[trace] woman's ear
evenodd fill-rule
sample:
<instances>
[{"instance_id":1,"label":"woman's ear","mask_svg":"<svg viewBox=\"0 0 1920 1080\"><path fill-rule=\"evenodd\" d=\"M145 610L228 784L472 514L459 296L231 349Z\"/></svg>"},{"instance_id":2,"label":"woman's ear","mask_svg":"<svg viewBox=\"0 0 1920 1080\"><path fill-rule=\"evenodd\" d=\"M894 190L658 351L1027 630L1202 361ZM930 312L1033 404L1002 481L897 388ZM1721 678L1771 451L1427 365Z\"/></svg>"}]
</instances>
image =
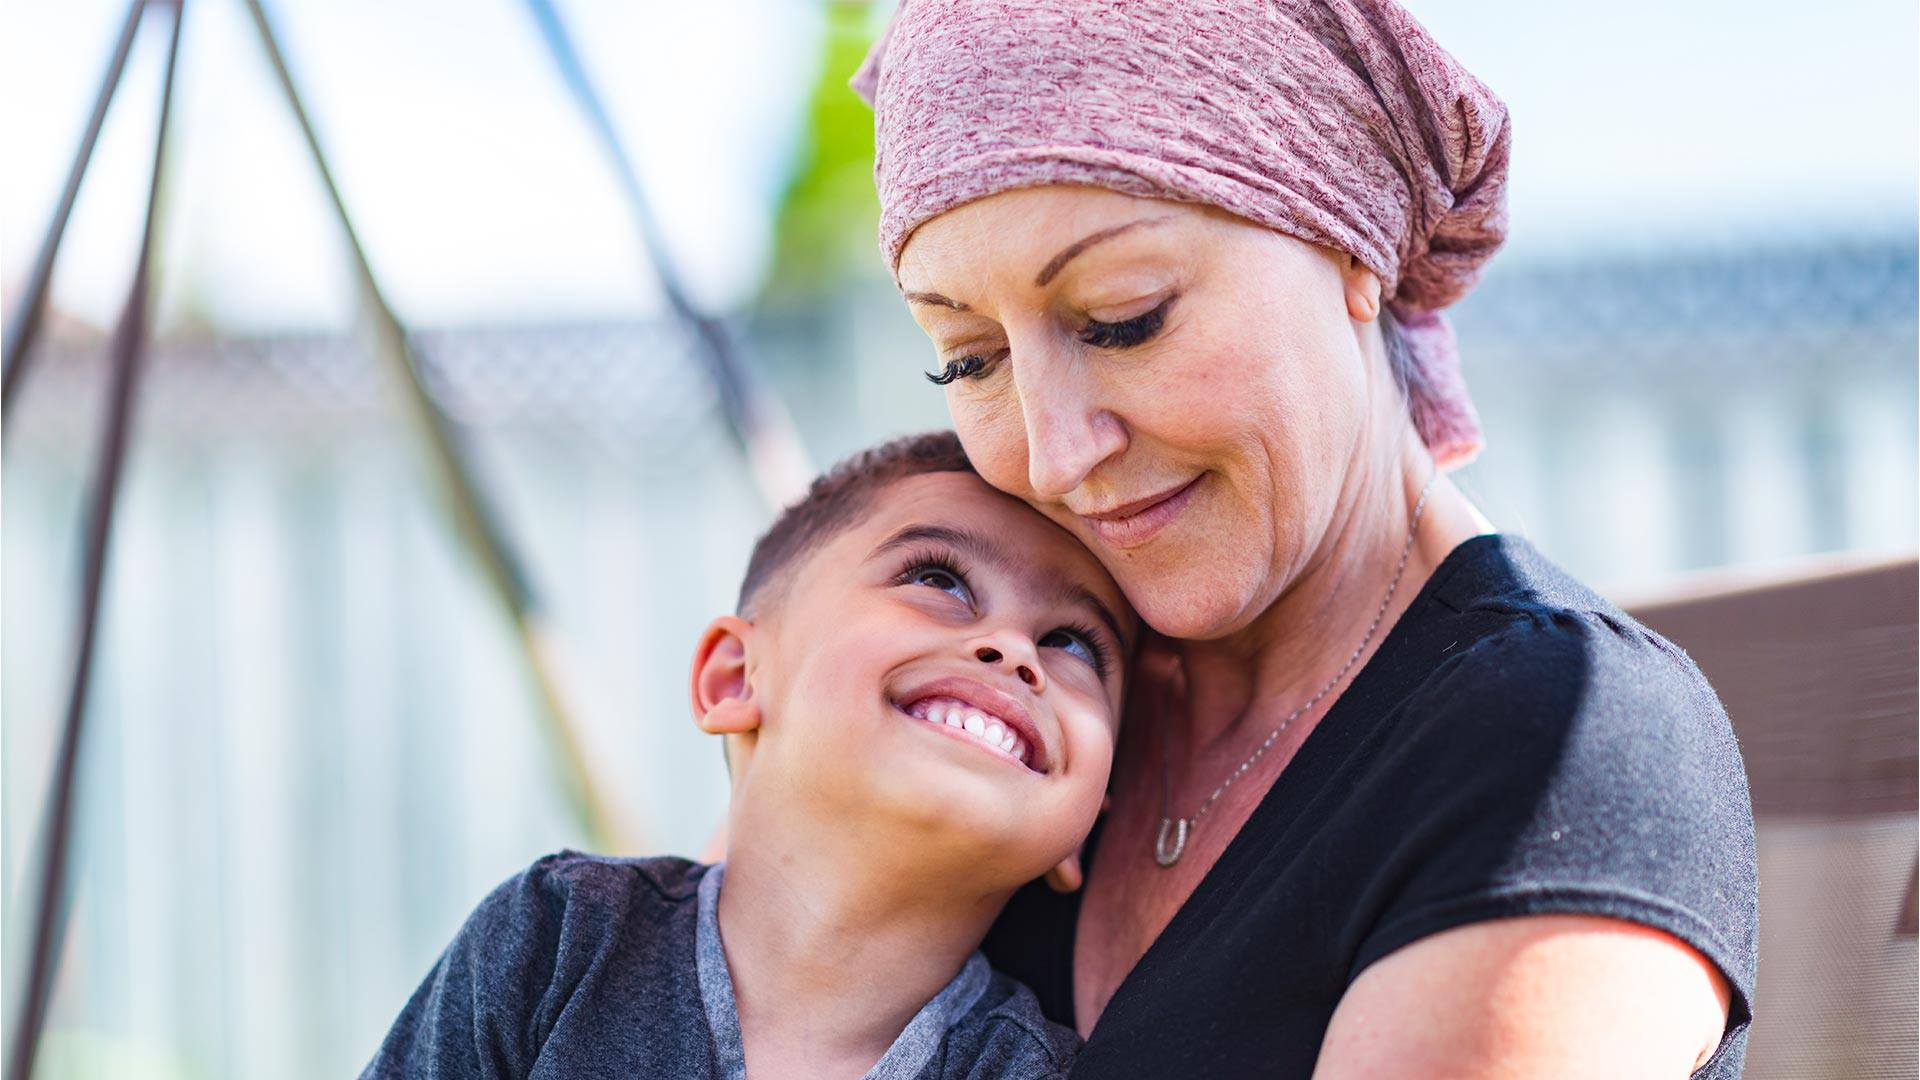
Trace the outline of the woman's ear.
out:
<instances>
[{"instance_id":1,"label":"woman's ear","mask_svg":"<svg viewBox=\"0 0 1920 1080\"><path fill-rule=\"evenodd\" d=\"M1348 254L1342 270L1343 285L1346 304L1351 318L1362 323L1374 321L1380 313L1382 287L1379 278L1356 258Z\"/></svg>"},{"instance_id":2,"label":"woman's ear","mask_svg":"<svg viewBox=\"0 0 1920 1080\"><path fill-rule=\"evenodd\" d=\"M690 679L690 698L696 722L705 733L722 735L739 734L757 730L761 720L758 704L752 700L752 688L748 678L748 659L756 631L752 624L735 616L722 616L711 622L702 635L694 655Z\"/></svg>"}]
</instances>

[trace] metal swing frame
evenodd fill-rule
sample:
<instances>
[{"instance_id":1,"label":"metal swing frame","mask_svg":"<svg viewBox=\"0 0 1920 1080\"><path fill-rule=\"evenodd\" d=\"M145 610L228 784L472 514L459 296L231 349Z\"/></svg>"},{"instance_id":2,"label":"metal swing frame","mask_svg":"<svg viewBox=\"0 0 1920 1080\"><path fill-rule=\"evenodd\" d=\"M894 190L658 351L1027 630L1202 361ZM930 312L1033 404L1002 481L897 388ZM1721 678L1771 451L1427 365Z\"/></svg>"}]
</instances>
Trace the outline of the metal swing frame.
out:
<instances>
[{"instance_id":1,"label":"metal swing frame","mask_svg":"<svg viewBox=\"0 0 1920 1080\"><path fill-rule=\"evenodd\" d=\"M149 326L153 255L185 0L131 0L61 193L0 347L0 419L10 414L31 363L61 242L143 18L149 9L165 9L171 18L145 216L132 282L108 348L111 367L107 401L87 499L81 596L69 693L46 806L37 869L32 955L9 1040L7 1076L30 1080L67 922L73 807L78 799L80 751L112 530ZM600 795L586 762L557 671L557 639L522 563L484 493L457 429L429 390L406 326L385 298L261 0L242 0L340 224L385 359L397 374L455 526L509 623L539 703L542 725L563 790L589 842L615 851L634 848ZM717 389L722 412L766 502L777 509L799 494L812 471L788 413L741 356L725 323L694 304L669 254L631 158L552 0L525 0L543 41L575 103L611 163L647 256L675 318L690 333L700 364Z\"/></svg>"}]
</instances>

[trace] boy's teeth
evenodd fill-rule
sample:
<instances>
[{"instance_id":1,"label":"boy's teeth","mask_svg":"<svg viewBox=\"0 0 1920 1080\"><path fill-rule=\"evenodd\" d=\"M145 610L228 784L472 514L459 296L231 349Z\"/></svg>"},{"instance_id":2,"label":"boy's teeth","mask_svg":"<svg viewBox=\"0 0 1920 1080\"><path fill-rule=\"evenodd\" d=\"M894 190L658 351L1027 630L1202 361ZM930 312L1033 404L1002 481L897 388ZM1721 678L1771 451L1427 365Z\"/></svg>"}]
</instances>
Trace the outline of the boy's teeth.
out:
<instances>
[{"instance_id":1,"label":"boy's teeth","mask_svg":"<svg viewBox=\"0 0 1920 1080\"><path fill-rule=\"evenodd\" d=\"M923 714L917 706L911 711L929 722L963 730L987 745L1011 756L1025 764L1030 764L1029 746L1013 729L962 702L938 701L927 705Z\"/></svg>"}]
</instances>

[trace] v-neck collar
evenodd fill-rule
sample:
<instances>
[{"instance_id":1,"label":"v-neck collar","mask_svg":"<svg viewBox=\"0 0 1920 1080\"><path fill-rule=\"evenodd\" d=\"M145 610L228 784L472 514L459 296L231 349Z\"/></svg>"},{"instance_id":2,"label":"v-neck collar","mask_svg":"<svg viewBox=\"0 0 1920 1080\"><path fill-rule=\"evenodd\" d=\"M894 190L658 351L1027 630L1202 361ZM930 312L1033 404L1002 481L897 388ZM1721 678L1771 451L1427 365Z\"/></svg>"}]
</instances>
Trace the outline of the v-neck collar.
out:
<instances>
[{"instance_id":1,"label":"v-neck collar","mask_svg":"<svg viewBox=\"0 0 1920 1080\"><path fill-rule=\"evenodd\" d=\"M1444 556L1376 649L1319 723L1315 725L1223 851L1111 995L1087 1038L1088 1044L1097 1039L1105 1022L1135 991L1136 985L1151 974L1161 955L1177 939L1223 886L1222 879L1235 863L1248 857L1249 848L1267 831L1259 827L1278 812L1313 761L1325 755L1358 699L1380 678L1381 661L1404 642L1412 624L1410 620L1483 547L1499 548L1513 539L1501 533L1478 534L1460 542ZM1073 957L1077 951L1082 894L1074 896L1073 939L1068 951L1067 994L1069 1009L1077 1008ZM1085 848L1083 865L1091 867L1100 828L1097 822Z\"/></svg>"},{"instance_id":2,"label":"v-neck collar","mask_svg":"<svg viewBox=\"0 0 1920 1080\"><path fill-rule=\"evenodd\" d=\"M735 993L722 942L717 907L725 866L723 862L710 867L699 882L695 948L697 976L704 1010L712 1034L721 1076L726 1080L746 1080L746 1067ZM911 1080L921 1074L940 1046L948 1030L970 1010L988 986L992 974L985 957L976 950L951 981L917 1012L862 1080Z\"/></svg>"}]
</instances>

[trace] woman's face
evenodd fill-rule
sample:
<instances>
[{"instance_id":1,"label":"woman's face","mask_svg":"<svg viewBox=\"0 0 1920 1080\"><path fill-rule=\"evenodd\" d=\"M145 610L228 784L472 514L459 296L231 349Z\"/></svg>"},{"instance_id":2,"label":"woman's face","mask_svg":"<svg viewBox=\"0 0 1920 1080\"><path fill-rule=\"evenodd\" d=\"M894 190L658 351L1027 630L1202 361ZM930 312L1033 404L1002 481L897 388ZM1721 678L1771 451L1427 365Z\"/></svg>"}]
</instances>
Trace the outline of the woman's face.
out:
<instances>
[{"instance_id":1,"label":"woman's face","mask_svg":"<svg viewBox=\"0 0 1920 1080\"><path fill-rule=\"evenodd\" d=\"M1343 481L1367 451L1378 394L1398 393L1378 356L1378 282L1349 258L1209 208L1132 197L1096 188L1050 187L1004 192L950 211L920 226L903 251L899 277L914 314L932 340L954 423L971 459L989 483L1028 502L1076 535L1101 559L1150 625L1173 638L1215 638L1243 628L1275 600L1322 545L1341 502Z\"/></svg>"}]
</instances>

